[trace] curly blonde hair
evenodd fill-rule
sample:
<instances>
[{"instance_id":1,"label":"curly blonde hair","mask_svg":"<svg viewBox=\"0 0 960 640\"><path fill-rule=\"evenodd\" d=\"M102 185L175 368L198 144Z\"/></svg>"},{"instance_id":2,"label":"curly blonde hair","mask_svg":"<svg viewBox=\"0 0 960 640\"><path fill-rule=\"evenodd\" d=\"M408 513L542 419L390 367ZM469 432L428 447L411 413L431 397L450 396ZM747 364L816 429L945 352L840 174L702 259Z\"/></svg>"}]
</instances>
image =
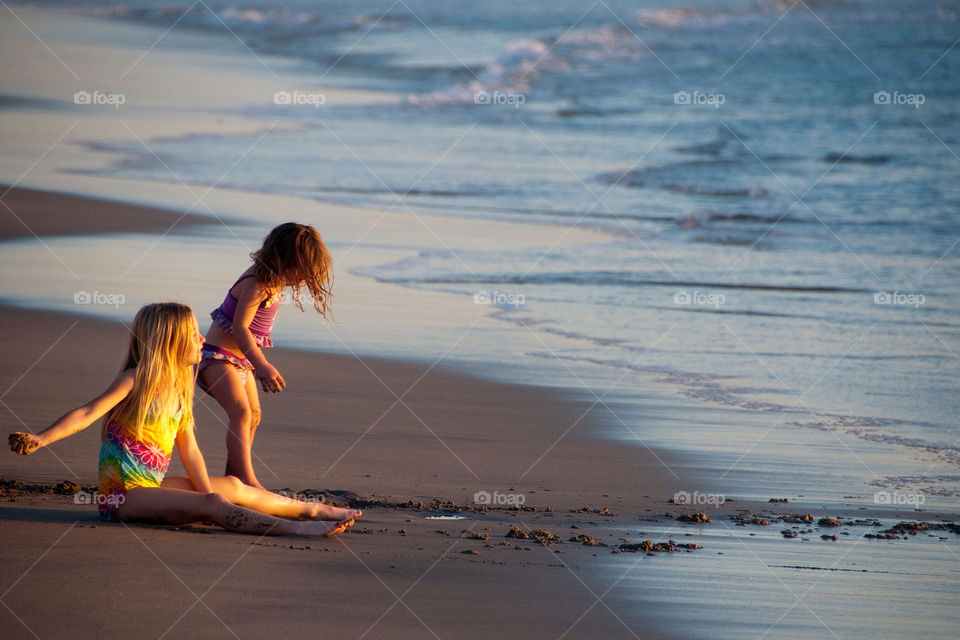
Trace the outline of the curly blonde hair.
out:
<instances>
[{"instance_id":1,"label":"curly blonde hair","mask_svg":"<svg viewBox=\"0 0 960 640\"><path fill-rule=\"evenodd\" d=\"M301 286L305 285L310 292L315 310L325 317L330 309L331 293L333 278L333 260L320 235L313 226L289 222L275 227L266 237L261 249L249 255L254 262L254 275L271 295L290 285L294 290L294 302L302 312L303 306L300 298Z\"/></svg>"}]
</instances>

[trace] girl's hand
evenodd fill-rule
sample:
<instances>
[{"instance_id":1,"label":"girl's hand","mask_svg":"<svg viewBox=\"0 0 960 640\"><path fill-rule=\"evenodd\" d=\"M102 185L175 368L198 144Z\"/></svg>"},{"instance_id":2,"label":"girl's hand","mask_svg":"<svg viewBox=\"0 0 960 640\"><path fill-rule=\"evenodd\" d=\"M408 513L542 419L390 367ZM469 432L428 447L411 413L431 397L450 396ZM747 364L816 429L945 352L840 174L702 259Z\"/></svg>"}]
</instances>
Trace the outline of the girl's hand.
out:
<instances>
[{"instance_id":1,"label":"girl's hand","mask_svg":"<svg viewBox=\"0 0 960 640\"><path fill-rule=\"evenodd\" d=\"M286 382L277 369L271 365L267 364L260 368L256 368L254 372L255 377L259 381L264 392L280 392L286 386Z\"/></svg>"},{"instance_id":2,"label":"girl's hand","mask_svg":"<svg viewBox=\"0 0 960 640\"><path fill-rule=\"evenodd\" d=\"M9 435L8 439L8 443L12 451L21 455L29 455L36 451L41 445L40 441L33 435L25 432L14 432Z\"/></svg>"}]
</instances>

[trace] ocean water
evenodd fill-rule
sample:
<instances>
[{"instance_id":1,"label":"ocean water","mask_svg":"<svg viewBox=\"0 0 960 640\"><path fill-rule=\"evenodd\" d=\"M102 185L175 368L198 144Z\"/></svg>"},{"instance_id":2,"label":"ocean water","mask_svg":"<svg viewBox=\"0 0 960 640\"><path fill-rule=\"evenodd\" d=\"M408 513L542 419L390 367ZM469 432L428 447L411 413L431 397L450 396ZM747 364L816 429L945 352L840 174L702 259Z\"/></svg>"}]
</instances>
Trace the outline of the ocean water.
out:
<instances>
[{"instance_id":1,"label":"ocean water","mask_svg":"<svg viewBox=\"0 0 960 640\"><path fill-rule=\"evenodd\" d=\"M611 239L586 246L464 251L421 250L401 260L356 270L356 276L491 302L491 313L507 326L527 328L543 347L525 351L519 370L548 372L560 367L587 381L618 382L626 395L636 380L652 380L692 400L766 416L776 435L766 447L803 446L831 433L853 454L879 456L862 475L863 488L908 492L954 503L960 492L958 429L960 210L960 58L957 3L876 1L598 2L283 2L210 2L34 3L76 12L206 33L231 31L255 52L291 56L318 88L290 99L309 101L327 85L383 91L396 99L348 106L275 103L274 97L236 106L232 112L299 124L298 130L270 132L238 161L260 135L199 135L150 141L154 157L139 144L89 143L90 150L122 155L102 175L170 183L172 171L198 185L210 184L423 214L598 228ZM691 428L692 448L712 447L708 430ZM477 353L494 361L500 356L485 343Z\"/></svg>"},{"instance_id":2,"label":"ocean water","mask_svg":"<svg viewBox=\"0 0 960 640\"><path fill-rule=\"evenodd\" d=\"M654 610L668 612L657 627L666 637L723 639L744 638L800 638L815 635L838 638L952 637L960 621L955 605L959 593L957 564L943 561L951 534L922 532L909 540L880 541L863 538L877 527L853 526L828 533L837 534L838 541L821 540L821 530L788 541L780 533L781 526L757 527L723 523L713 527L640 525L623 532L623 539L636 543L645 539L700 544L702 550L647 556L631 552L607 557L607 574L592 587L614 611L628 620L639 602ZM896 523L882 523L884 529Z\"/></svg>"}]
</instances>

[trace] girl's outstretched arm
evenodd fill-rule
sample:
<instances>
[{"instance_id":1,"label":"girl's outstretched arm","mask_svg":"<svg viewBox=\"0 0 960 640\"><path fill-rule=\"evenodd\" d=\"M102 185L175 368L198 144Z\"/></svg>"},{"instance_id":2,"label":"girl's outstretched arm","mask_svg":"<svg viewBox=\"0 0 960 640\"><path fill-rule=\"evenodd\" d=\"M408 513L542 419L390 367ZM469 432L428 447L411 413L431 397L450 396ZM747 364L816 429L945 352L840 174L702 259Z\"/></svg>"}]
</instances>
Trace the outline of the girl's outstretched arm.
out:
<instances>
[{"instance_id":1,"label":"girl's outstretched arm","mask_svg":"<svg viewBox=\"0 0 960 640\"><path fill-rule=\"evenodd\" d=\"M194 431L194 426L190 424L181 429L177 436L176 441L181 460L188 477L196 491L203 493L209 493L213 492L204 458L197 444Z\"/></svg>"},{"instance_id":2,"label":"girl's outstretched arm","mask_svg":"<svg viewBox=\"0 0 960 640\"><path fill-rule=\"evenodd\" d=\"M16 432L10 435L8 441L12 450L23 455L29 455L39 448L70 436L86 428L103 416L129 394L133 387L135 372L131 369L121 373L103 393L89 402L67 413L36 435L23 432Z\"/></svg>"}]
</instances>

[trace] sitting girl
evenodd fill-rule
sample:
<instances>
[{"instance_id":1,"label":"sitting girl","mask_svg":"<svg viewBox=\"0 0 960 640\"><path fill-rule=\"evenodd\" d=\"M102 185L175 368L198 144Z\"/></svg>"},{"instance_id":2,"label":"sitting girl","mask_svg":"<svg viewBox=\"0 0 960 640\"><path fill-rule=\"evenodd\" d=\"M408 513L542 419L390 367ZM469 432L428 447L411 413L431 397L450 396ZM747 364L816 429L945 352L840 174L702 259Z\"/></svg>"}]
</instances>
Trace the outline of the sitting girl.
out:
<instances>
[{"instance_id":1,"label":"sitting girl","mask_svg":"<svg viewBox=\"0 0 960 640\"><path fill-rule=\"evenodd\" d=\"M189 307L176 303L150 304L139 310L133 322L128 352L120 374L103 394L65 415L36 435L17 431L9 436L10 449L24 456L82 430L104 415L99 463L98 507L102 519L174 525L210 521L228 530L245 533L277 535L331 535L344 531L362 511L295 500L244 484L234 477L210 477L195 439L192 409L195 372L204 338ZM187 477L164 477L176 443Z\"/></svg>"}]
</instances>

